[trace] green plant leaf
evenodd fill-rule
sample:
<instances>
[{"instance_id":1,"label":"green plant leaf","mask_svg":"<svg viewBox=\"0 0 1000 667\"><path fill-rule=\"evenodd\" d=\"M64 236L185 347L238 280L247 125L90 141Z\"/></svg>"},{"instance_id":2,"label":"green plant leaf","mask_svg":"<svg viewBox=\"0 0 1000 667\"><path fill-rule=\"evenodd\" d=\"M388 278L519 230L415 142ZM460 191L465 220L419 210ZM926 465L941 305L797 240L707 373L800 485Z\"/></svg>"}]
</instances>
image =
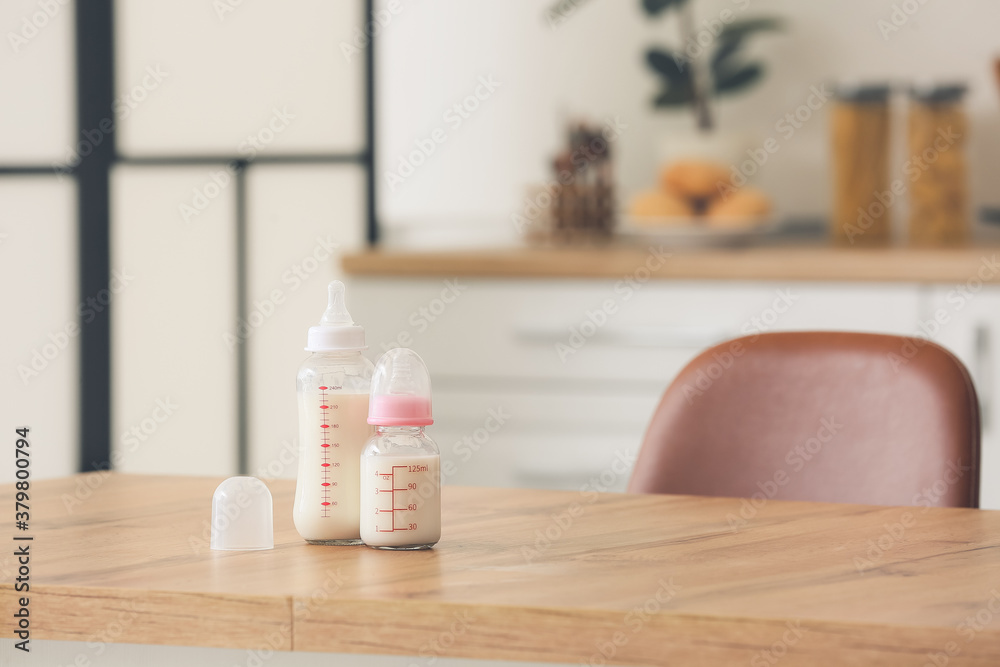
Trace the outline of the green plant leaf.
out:
<instances>
[{"instance_id":1,"label":"green plant leaf","mask_svg":"<svg viewBox=\"0 0 1000 667\"><path fill-rule=\"evenodd\" d=\"M735 21L726 25L717 38L721 41L736 38L741 38L754 32L769 31L775 31L783 29L784 25L780 19L772 17L760 17Z\"/></svg>"},{"instance_id":2,"label":"green plant leaf","mask_svg":"<svg viewBox=\"0 0 1000 667\"><path fill-rule=\"evenodd\" d=\"M763 76L764 68L760 63L751 63L737 69L728 69L715 73L715 91L718 95L736 92L751 86L755 83Z\"/></svg>"},{"instance_id":3,"label":"green plant leaf","mask_svg":"<svg viewBox=\"0 0 1000 667\"><path fill-rule=\"evenodd\" d=\"M662 92L654 99L654 107L665 107L682 105L691 102L692 96L690 70L681 66L679 60L671 51L652 48L648 50L646 55L647 63L661 78L663 85Z\"/></svg>"},{"instance_id":4,"label":"green plant leaf","mask_svg":"<svg viewBox=\"0 0 1000 667\"><path fill-rule=\"evenodd\" d=\"M656 16L668 9L675 6L680 6L686 3L688 0L642 0L642 6L648 16Z\"/></svg>"},{"instance_id":5,"label":"green plant leaf","mask_svg":"<svg viewBox=\"0 0 1000 667\"><path fill-rule=\"evenodd\" d=\"M693 100L693 96L690 89L674 88L662 91L655 99L653 103L655 108L665 108L685 106L690 105Z\"/></svg>"},{"instance_id":6,"label":"green plant leaf","mask_svg":"<svg viewBox=\"0 0 1000 667\"><path fill-rule=\"evenodd\" d=\"M753 85L763 76L764 68L760 63L742 63L740 57L741 51L747 37L755 32L782 29L782 22L776 18L764 17L733 22L727 25L720 34L717 40L717 46L712 56L711 67L713 78L715 82L714 89L716 95L740 91Z\"/></svg>"},{"instance_id":7,"label":"green plant leaf","mask_svg":"<svg viewBox=\"0 0 1000 667\"><path fill-rule=\"evenodd\" d=\"M717 47L712 56L711 62L711 66L713 73L730 65L728 61L739 52L743 44L743 36L737 36L724 39L720 38Z\"/></svg>"},{"instance_id":8,"label":"green plant leaf","mask_svg":"<svg viewBox=\"0 0 1000 667\"><path fill-rule=\"evenodd\" d=\"M688 76L680 64L681 60L672 51L659 49L648 49L646 56L647 62L652 69L671 82L685 80Z\"/></svg>"}]
</instances>

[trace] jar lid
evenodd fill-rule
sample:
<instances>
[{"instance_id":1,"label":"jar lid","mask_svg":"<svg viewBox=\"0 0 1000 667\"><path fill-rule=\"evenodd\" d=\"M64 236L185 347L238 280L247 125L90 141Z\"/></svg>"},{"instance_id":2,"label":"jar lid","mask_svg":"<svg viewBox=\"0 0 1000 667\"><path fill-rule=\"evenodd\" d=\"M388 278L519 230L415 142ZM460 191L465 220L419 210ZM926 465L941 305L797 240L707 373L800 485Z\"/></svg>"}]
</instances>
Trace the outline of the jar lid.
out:
<instances>
[{"instance_id":1,"label":"jar lid","mask_svg":"<svg viewBox=\"0 0 1000 667\"><path fill-rule=\"evenodd\" d=\"M917 84L910 87L909 92L911 99L926 104L936 104L953 103L961 101L964 97L968 89L966 84L958 82L953 83L933 84Z\"/></svg>"},{"instance_id":2,"label":"jar lid","mask_svg":"<svg viewBox=\"0 0 1000 667\"><path fill-rule=\"evenodd\" d=\"M844 101L855 103L887 103L891 90L891 86L887 83L840 83L835 88L835 95L837 99Z\"/></svg>"}]
</instances>

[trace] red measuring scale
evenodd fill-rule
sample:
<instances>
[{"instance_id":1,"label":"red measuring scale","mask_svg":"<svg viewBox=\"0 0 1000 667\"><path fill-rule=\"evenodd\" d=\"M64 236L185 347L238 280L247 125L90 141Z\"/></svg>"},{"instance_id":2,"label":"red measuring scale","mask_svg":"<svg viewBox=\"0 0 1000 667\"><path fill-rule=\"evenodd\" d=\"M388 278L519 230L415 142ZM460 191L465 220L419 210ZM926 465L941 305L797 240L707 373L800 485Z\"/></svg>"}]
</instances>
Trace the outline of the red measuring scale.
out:
<instances>
[{"instance_id":1,"label":"red measuring scale","mask_svg":"<svg viewBox=\"0 0 1000 667\"><path fill-rule=\"evenodd\" d=\"M338 501L331 499L330 492L332 487L337 487L338 483L332 476L332 470L340 467L340 462L335 460L331 456L331 449L340 448L338 433L339 425L336 415L339 405L330 401L327 392L332 387L320 386L320 427L320 446L322 450L321 475L321 482L322 492L320 496L320 503L322 507L321 517L325 518L329 517L330 508L338 505Z\"/></svg>"},{"instance_id":2,"label":"red measuring scale","mask_svg":"<svg viewBox=\"0 0 1000 667\"><path fill-rule=\"evenodd\" d=\"M387 473L376 472L376 476L380 482L375 490L378 500L376 504L376 532L390 532L416 530L418 524L403 522L397 525L396 516L398 512L415 512L419 506L414 502L410 502L417 491L417 483L413 481L407 481L412 474L426 474L428 470L427 465L396 465L391 467L391 472Z\"/></svg>"}]
</instances>

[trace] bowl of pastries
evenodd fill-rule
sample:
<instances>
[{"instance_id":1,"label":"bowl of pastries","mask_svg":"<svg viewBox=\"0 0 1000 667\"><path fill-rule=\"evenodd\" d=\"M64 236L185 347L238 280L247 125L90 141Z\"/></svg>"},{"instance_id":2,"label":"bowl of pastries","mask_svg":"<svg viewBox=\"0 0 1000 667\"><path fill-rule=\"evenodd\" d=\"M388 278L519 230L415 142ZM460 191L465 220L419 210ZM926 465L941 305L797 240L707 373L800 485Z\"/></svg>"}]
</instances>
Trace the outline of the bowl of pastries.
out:
<instances>
[{"instance_id":1,"label":"bowl of pastries","mask_svg":"<svg viewBox=\"0 0 1000 667\"><path fill-rule=\"evenodd\" d=\"M752 187L736 187L730 182L730 170L723 164L703 159L681 159L666 165L660 170L657 187L642 191L632 198L619 230L626 235L669 237L675 239L729 239L757 235L769 231L774 225L771 200L764 192Z\"/></svg>"}]
</instances>

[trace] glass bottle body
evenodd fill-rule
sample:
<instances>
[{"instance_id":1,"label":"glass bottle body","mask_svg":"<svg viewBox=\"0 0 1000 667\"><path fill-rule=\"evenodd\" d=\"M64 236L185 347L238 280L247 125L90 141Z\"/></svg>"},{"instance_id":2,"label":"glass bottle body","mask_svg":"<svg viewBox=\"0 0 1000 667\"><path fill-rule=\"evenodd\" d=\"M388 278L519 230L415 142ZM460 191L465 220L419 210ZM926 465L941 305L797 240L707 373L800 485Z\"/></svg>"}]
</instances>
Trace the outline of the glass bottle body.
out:
<instances>
[{"instance_id":1,"label":"glass bottle body","mask_svg":"<svg viewBox=\"0 0 1000 667\"><path fill-rule=\"evenodd\" d=\"M441 534L440 467L440 449L424 432L423 426L379 426L374 436L368 441L361 456L361 537L364 543L372 548L403 550L428 549L438 542Z\"/></svg>"},{"instance_id":2,"label":"glass bottle body","mask_svg":"<svg viewBox=\"0 0 1000 667\"><path fill-rule=\"evenodd\" d=\"M341 545L360 544L360 454L374 429L367 424L370 383L374 367L359 351L313 353L300 367L297 378L299 417L299 462L293 516L296 529L305 540L311 543Z\"/></svg>"}]
</instances>

